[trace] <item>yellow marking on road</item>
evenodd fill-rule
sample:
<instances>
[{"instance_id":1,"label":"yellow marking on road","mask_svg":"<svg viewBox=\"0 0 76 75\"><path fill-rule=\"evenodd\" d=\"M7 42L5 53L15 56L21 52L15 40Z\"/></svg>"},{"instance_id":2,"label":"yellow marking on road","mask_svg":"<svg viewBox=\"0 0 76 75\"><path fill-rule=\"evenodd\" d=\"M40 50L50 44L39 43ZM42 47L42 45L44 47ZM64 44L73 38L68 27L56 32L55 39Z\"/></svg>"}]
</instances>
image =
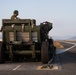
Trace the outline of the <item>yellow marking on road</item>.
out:
<instances>
[{"instance_id":1,"label":"yellow marking on road","mask_svg":"<svg viewBox=\"0 0 76 75\"><path fill-rule=\"evenodd\" d=\"M39 66L38 65L37 70L58 70L58 66L56 65L54 66L52 67L54 68L48 68L50 67L44 68L41 67L43 66Z\"/></svg>"}]
</instances>

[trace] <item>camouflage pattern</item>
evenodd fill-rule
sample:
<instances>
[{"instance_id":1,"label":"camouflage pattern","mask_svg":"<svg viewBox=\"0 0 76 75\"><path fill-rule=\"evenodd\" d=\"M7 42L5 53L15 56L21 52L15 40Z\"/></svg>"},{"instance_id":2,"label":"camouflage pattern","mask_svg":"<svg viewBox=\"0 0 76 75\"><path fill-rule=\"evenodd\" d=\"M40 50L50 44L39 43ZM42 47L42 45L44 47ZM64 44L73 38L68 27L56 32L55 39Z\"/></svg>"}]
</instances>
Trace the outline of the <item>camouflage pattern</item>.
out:
<instances>
[{"instance_id":1,"label":"camouflage pattern","mask_svg":"<svg viewBox=\"0 0 76 75\"><path fill-rule=\"evenodd\" d=\"M19 14L18 10L14 10L13 15L11 17L12 20L20 19L17 17Z\"/></svg>"},{"instance_id":2,"label":"camouflage pattern","mask_svg":"<svg viewBox=\"0 0 76 75\"><path fill-rule=\"evenodd\" d=\"M3 39L2 43L3 41L0 51L0 62L5 62L7 60L15 61L20 60L24 60L31 57L33 60L37 59L35 60L39 60L43 63L48 63L49 60L53 60L55 55L55 48L53 44L52 46L52 40L48 38L48 32L53 28L52 23L48 22L49 21L43 22L39 25L36 25L36 20L34 19L26 19L14 20L15 19L19 19L17 18L18 12L16 14L14 11L13 17L12 15L11 19L3 19L2 22L2 28L3 26L2 33L2 41ZM11 20L12 18L13 20Z\"/></svg>"},{"instance_id":3,"label":"camouflage pattern","mask_svg":"<svg viewBox=\"0 0 76 75\"><path fill-rule=\"evenodd\" d=\"M19 19L17 16L13 15L11 16L11 20L14 20Z\"/></svg>"}]
</instances>

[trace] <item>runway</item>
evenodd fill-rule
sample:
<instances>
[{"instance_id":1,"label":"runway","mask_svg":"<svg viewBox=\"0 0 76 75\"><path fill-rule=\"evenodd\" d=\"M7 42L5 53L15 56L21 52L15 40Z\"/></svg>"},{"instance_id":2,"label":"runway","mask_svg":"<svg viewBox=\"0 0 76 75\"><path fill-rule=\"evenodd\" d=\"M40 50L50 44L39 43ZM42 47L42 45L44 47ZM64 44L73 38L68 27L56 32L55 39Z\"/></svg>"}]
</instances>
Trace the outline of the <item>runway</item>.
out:
<instances>
[{"instance_id":1,"label":"runway","mask_svg":"<svg viewBox=\"0 0 76 75\"><path fill-rule=\"evenodd\" d=\"M59 41L64 45L65 49L62 49L58 51L58 50L57 48L57 52L61 52L57 54L56 53L55 61L51 64L49 65L53 65L53 68L49 69L42 69L44 70L40 69L39 70L39 66L40 66L44 65L40 62L25 62L27 61L21 62L7 62L3 64L0 64L0 75L6 75L4 74L9 75L76 75L76 47L74 42L67 42L69 43L65 42Z\"/></svg>"},{"instance_id":2,"label":"runway","mask_svg":"<svg viewBox=\"0 0 76 75\"><path fill-rule=\"evenodd\" d=\"M48 68L50 69L44 68L45 69L40 69L40 66L48 65L46 64L42 64L42 62L31 62L33 61L29 62L25 62L27 61L21 62L12 62L8 61L3 64L0 64L0 72L1 70L10 71L8 70L14 71L19 70L20 71L25 70L23 71L28 70L61 70L61 67L59 57L57 54L54 61L52 64L49 65L53 65L53 68Z\"/></svg>"}]
</instances>

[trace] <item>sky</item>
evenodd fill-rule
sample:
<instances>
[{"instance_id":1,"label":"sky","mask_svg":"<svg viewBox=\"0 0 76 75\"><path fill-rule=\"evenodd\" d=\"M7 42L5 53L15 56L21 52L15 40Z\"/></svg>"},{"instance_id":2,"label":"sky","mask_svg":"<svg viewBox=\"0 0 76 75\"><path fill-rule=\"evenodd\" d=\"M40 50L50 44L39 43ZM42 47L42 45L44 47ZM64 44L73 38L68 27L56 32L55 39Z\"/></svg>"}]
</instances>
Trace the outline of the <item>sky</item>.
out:
<instances>
[{"instance_id":1,"label":"sky","mask_svg":"<svg viewBox=\"0 0 76 75\"><path fill-rule=\"evenodd\" d=\"M11 15L12 15L14 10L18 10L19 11L19 15L18 17L22 19L36 19L36 23L38 26L41 22L48 21L53 23L53 28L49 33L50 36L62 38L67 38L71 37L76 36L76 0L0 0L0 28L2 25L2 19L10 19Z\"/></svg>"}]
</instances>

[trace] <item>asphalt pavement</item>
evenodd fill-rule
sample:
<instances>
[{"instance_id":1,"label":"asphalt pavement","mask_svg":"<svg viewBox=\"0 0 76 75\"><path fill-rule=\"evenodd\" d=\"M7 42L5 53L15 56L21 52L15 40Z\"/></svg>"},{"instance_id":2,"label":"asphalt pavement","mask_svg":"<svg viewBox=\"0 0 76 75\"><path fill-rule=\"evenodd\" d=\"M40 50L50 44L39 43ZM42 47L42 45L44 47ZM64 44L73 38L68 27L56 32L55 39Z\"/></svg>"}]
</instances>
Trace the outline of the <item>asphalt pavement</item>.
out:
<instances>
[{"instance_id":1,"label":"asphalt pavement","mask_svg":"<svg viewBox=\"0 0 76 75\"><path fill-rule=\"evenodd\" d=\"M7 62L3 64L0 64L0 75L76 75L76 47L71 48L70 47L74 46L74 44L67 43L63 42L61 42L64 46L66 48L64 49L59 49L61 50L57 49L57 51L65 50L65 49L70 48L70 49L67 51L56 55L54 62L49 65L53 65L53 68L49 69L51 68L46 69L48 68L43 69L39 68L44 65L45 64L43 64L40 62L24 62L26 61L22 62Z\"/></svg>"}]
</instances>

